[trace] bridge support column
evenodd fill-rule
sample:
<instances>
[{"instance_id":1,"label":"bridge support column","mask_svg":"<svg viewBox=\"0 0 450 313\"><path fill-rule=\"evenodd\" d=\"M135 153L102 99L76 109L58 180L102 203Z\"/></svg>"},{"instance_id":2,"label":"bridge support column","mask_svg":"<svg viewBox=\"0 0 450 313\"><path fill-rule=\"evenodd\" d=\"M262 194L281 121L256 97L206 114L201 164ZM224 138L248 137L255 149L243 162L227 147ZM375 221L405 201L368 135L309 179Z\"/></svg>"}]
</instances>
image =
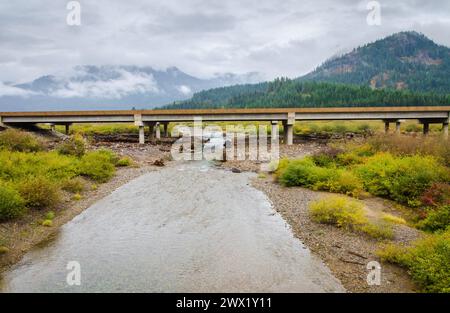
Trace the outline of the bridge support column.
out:
<instances>
[{"instance_id":1,"label":"bridge support column","mask_svg":"<svg viewBox=\"0 0 450 313\"><path fill-rule=\"evenodd\" d=\"M158 121L155 126L156 126L156 139L159 140L160 140L161 136L160 129L160 124Z\"/></svg>"},{"instance_id":2,"label":"bridge support column","mask_svg":"<svg viewBox=\"0 0 450 313\"><path fill-rule=\"evenodd\" d=\"M295 123L295 112L289 112L288 115L288 119L285 124L284 130L285 140L285 144L289 145L293 145L293 127Z\"/></svg>"},{"instance_id":3,"label":"bridge support column","mask_svg":"<svg viewBox=\"0 0 450 313\"><path fill-rule=\"evenodd\" d=\"M142 115L140 114L134 114L134 119L135 125L139 127L139 144L145 144L145 130L144 126L145 126L144 122L142 120Z\"/></svg>"},{"instance_id":4,"label":"bridge support column","mask_svg":"<svg viewBox=\"0 0 450 313\"><path fill-rule=\"evenodd\" d=\"M56 125L52 123L50 124L50 128L52 132L56 132Z\"/></svg>"},{"instance_id":5,"label":"bridge support column","mask_svg":"<svg viewBox=\"0 0 450 313\"><path fill-rule=\"evenodd\" d=\"M388 134L389 132L390 125L389 121L385 121L384 124L385 122L385 129L384 127L385 131L385 134Z\"/></svg>"},{"instance_id":6,"label":"bridge support column","mask_svg":"<svg viewBox=\"0 0 450 313\"><path fill-rule=\"evenodd\" d=\"M445 139L448 139L449 137L449 123L443 123L443 135Z\"/></svg>"},{"instance_id":7,"label":"bridge support column","mask_svg":"<svg viewBox=\"0 0 450 313\"><path fill-rule=\"evenodd\" d=\"M169 130L168 126L169 124L170 123L167 122L163 123L163 136L166 138L170 137L169 136Z\"/></svg>"},{"instance_id":8,"label":"bridge support column","mask_svg":"<svg viewBox=\"0 0 450 313\"><path fill-rule=\"evenodd\" d=\"M145 144L145 132L144 125L140 126L139 127L139 144Z\"/></svg>"},{"instance_id":9,"label":"bridge support column","mask_svg":"<svg viewBox=\"0 0 450 313\"><path fill-rule=\"evenodd\" d=\"M278 130L277 132L278 121L271 121L271 137L275 139L278 139ZM273 137L276 136L276 138Z\"/></svg>"},{"instance_id":10,"label":"bridge support column","mask_svg":"<svg viewBox=\"0 0 450 313\"><path fill-rule=\"evenodd\" d=\"M70 125L72 124L65 124L65 134L68 135L69 135L70 129Z\"/></svg>"},{"instance_id":11,"label":"bridge support column","mask_svg":"<svg viewBox=\"0 0 450 313\"><path fill-rule=\"evenodd\" d=\"M423 124L423 133L425 136L428 135L429 131L429 123L425 122Z\"/></svg>"},{"instance_id":12,"label":"bridge support column","mask_svg":"<svg viewBox=\"0 0 450 313\"><path fill-rule=\"evenodd\" d=\"M154 138L154 125L153 123L149 123L148 125L149 129L149 137L148 137L150 141Z\"/></svg>"},{"instance_id":13,"label":"bridge support column","mask_svg":"<svg viewBox=\"0 0 450 313\"><path fill-rule=\"evenodd\" d=\"M395 133L396 135L400 135L401 131L401 121L397 120L396 123L396 128Z\"/></svg>"}]
</instances>

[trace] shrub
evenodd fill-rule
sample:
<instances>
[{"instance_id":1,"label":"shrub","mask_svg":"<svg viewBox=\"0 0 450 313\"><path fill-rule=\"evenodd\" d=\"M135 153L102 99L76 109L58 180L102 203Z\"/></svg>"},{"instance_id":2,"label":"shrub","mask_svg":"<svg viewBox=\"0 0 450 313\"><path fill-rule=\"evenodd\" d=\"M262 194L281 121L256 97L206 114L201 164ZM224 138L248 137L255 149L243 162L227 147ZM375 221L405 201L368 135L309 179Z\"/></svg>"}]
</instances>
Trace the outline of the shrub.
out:
<instances>
[{"instance_id":1,"label":"shrub","mask_svg":"<svg viewBox=\"0 0 450 313\"><path fill-rule=\"evenodd\" d=\"M55 181L67 179L78 175L78 166L79 160L73 157L60 155L56 152L46 152L28 153L20 152L0 151L0 179L18 181L27 179L31 176L45 176L50 177Z\"/></svg>"},{"instance_id":2,"label":"shrub","mask_svg":"<svg viewBox=\"0 0 450 313\"><path fill-rule=\"evenodd\" d=\"M434 232L439 230L443 230L447 229L450 225L450 204L445 206L431 210L426 218L418 223L418 227L425 230Z\"/></svg>"},{"instance_id":3,"label":"shrub","mask_svg":"<svg viewBox=\"0 0 450 313\"><path fill-rule=\"evenodd\" d=\"M394 235L393 229L391 225L387 223L368 223L359 227L359 230L371 237L377 239L391 239L395 236Z\"/></svg>"},{"instance_id":4,"label":"shrub","mask_svg":"<svg viewBox=\"0 0 450 313\"><path fill-rule=\"evenodd\" d=\"M82 136L78 135L76 135L61 143L58 147L58 152L63 155L71 155L79 157L83 156L85 153L85 142Z\"/></svg>"},{"instance_id":5,"label":"shrub","mask_svg":"<svg viewBox=\"0 0 450 313\"><path fill-rule=\"evenodd\" d=\"M53 221L49 219L47 219L42 222L42 226L49 227L51 227L53 225Z\"/></svg>"},{"instance_id":6,"label":"shrub","mask_svg":"<svg viewBox=\"0 0 450 313\"><path fill-rule=\"evenodd\" d=\"M356 200L352 200L345 197L337 196L331 196L324 199L316 201L311 203L309 211L313 220L320 223L330 224L347 229L352 229L354 230L367 223L367 218L365 217L362 203Z\"/></svg>"},{"instance_id":7,"label":"shrub","mask_svg":"<svg viewBox=\"0 0 450 313\"><path fill-rule=\"evenodd\" d=\"M45 219L49 220L53 220L55 217L55 213L52 211L50 211L45 214Z\"/></svg>"},{"instance_id":8,"label":"shrub","mask_svg":"<svg viewBox=\"0 0 450 313\"><path fill-rule=\"evenodd\" d=\"M363 204L359 201L340 196L331 196L324 199L316 201L311 203L309 212L313 221L321 223L333 225L349 230L361 232L375 239L390 239L394 236L392 227L386 223L370 223L366 216L363 208Z\"/></svg>"},{"instance_id":9,"label":"shrub","mask_svg":"<svg viewBox=\"0 0 450 313\"><path fill-rule=\"evenodd\" d=\"M44 208L53 207L59 202L60 198L59 190L54 182L43 176L36 177L32 177L27 180L25 180L18 185L18 188L21 195L24 198L26 206L33 208L40 209Z\"/></svg>"},{"instance_id":10,"label":"shrub","mask_svg":"<svg viewBox=\"0 0 450 313\"><path fill-rule=\"evenodd\" d=\"M25 132L20 131L13 129L8 129L0 133L0 147L5 148L12 151L27 152L35 152L39 151L43 149L43 144L34 136Z\"/></svg>"},{"instance_id":11,"label":"shrub","mask_svg":"<svg viewBox=\"0 0 450 313\"><path fill-rule=\"evenodd\" d=\"M305 158L300 160L291 161L283 171L279 179L282 184L286 186L301 186L314 189L315 190L322 190L342 193L354 196L358 195L362 189L362 184L359 179L352 173L341 169L320 167L315 164L312 158Z\"/></svg>"},{"instance_id":12,"label":"shrub","mask_svg":"<svg viewBox=\"0 0 450 313\"><path fill-rule=\"evenodd\" d=\"M68 180L66 180L61 184L61 188L66 191L73 193L81 193L85 188L85 184L84 180L80 177L76 177Z\"/></svg>"},{"instance_id":13,"label":"shrub","mask_svg":"<svg viewBox=\"0 0 450 313\"><path fill-rule=\"evenodd\" d=\"M386 222L394 224L406 225L407 224L405 220L406 219L404 219L400 217L385 213L382 214L382 219Z\"/></svg>"},{"instance_id":14,"label":"shrub","mask_svg":"<svg viewBox=\"0 0 450 313\"><path fill-rule=\"evenodd\" d=\"M81 194L77 193L74 195L73 195L72 199L76 201L78 201L82 199L82 198Z\"/></svg>"},{"instance_id":15,"label":"shrub","mask_svg":"<svg viewBox=\"0 0 450 313\"><path fill-rule=\"evenodd\" d=\"M383 261L394 263L406 267L414 280L427 292L450 292L450 229L445 230L447 231L437 234L429 235L422 239L417 240L410 247L403 247L390 244L382 247L377 253Z\"/></svg>"},{"instance_id":16,"label":"shrub","mask_svg":"<svg viewBox=\"0 0 450 313\"><path fill-rule=\"evenodd\" d=\"M363 185L359 178L352 173L347 171L341 170L335 179L330 181L328 190L332 192L342 193L354 197L358 197L363 189Z\"/></svg>"},{"instance_id":17,"label":"shrub","mask_svg":"<svg viewBox=\"0 0 450 313\"><path fill-rule=\"evenodd\" d=\"M438 163L435 158L428 156L395 157L388 153L379 153L367 159L367 163L357 166L356 172L363 182L364 188L372 194L390 198L398 202L407 204L411 206L416 206L420 205L420 198L424 191L429 188L432 183L437 182L448 181L449 177L449 173L447 169Z\"/></svg>"},{"instance_id":18,"label":"shrub","mask_svg":"<svg viewBox=\"0 0 450 313\"><path fill-rule=\"evenodd\" d=\"M343 153L343 150L337 148L331 147L322 152L312 155L312 159L317 166L324 167L333 167L335 166L335 162L339 154Z\"/></svg>"},{"instance_id":19,"label":"shrub","mask_svg":"<svg viewBox=\"0 0 450 313\"><path fill-rule=\"evenodd\" d=\"M105 150L87 153L83 156L81 160L80 167L80 173L91 178L96 181L101 182L105 182L109 180L113 176L115 172L115 167L113 162L113 158L110 153Z\"/></svg>"},{"instance_id":20,"label":"shrub","mask_svg":"<svg viewBox=\"0 0 450 313\"><path fill-rule=\"evenodd\" d=\"M116 164L117 167L124 167L131 166L133 164L132 160L128 157L124 157L120 159L119 159Z\"/></svg>"},{"instance_id":21,"label":"shrub","mask_svg":"<svg viewBox=\"0 0 450 313\"><path fill-rule=\"evenodd\" d=\"M429 206L433 206L435 207L445 205L450 205L450 185L445 183L433 183L429 189L425 191L421 197L421 201L423 205Z\"/></svg>"},{"instance_id":22,"label":"shrub","mask_svg":"<svg viewBox=\"0 0 450 313\"><path fill-rule=\"evenodd\" d=\"M0 221L4 221L16 218L21 216L25 211L25 202L18 192L18 191L11 187L5 184L0 183Z\"/></svg>"}]
</instances>

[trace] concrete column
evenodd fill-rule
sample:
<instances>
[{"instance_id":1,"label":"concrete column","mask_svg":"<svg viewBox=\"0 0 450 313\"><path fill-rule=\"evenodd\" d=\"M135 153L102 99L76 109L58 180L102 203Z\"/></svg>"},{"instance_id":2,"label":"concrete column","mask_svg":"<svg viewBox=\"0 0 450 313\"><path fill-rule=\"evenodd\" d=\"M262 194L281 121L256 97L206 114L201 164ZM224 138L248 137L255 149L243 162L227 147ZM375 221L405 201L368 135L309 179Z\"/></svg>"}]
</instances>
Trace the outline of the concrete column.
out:
<instances>
[{"instance_id":1,"label":"concrete column","mask_svg":"<svg viewBox=\"0 0 450 313\"><path fill-rule=\"evenodd\" d=\"M388 134L389 133L390 123L387 121L385 121L385 134Z\"/></svg>"},{"instance_id":2,"label":"concrete column","mask_svg":"<svg viewBox=\"0 0 450 313\"><path fill-rule=\"evenodd\" d=\"M65 124L65 134L68 135L69 135L70 129L70 124Z\"/></svg>"},{"instance_id":3,"label":"concrete column","mask_svg":"<svg viewBox=\"0 0 450 313\"><path fill-rule=\"evenodd\" d=\"M170 137L169 136L169 129L168 127L169 123L163 123L163 136L166 138Z\"/></svg>"},{"instance_id":4,"label":"concrete column","mask_svg":"<svg viewBox=\"0 0 450 313\"><path fill-rule=\"evenodd\" d=\"M149 140L151 141L153 139L154 135L154 124L150 123L152 124L147 125L149 126Z\"/></svg>"},{"instance_id":5,"label":"concrete column","mask_svg":"<svg viewBox=\"0 0 450 313\"><path fill-rule=\"evenodd\" d=\"M145 138L144 125L140 125L139 128L139 144L145 144Z\"/></svg>"},{"instance_id":6,"label":"concrete column","mask_svg":"<svg viewBox=\"0 0 450 313\"><path fill-rule=\"evenodd\" d=\"M50 124L50 127L52 132L56 132L56 125L54 124Z\"/></svg>"},{"instance_id":7,"label":"concrete column","mask_svg":"<svg viewBox=\"0 0 450 313\"><path fill-rule=\"evenodd\" d=\"M401 123L400 121L396 121L396 129L395 131L396 135L400 135L401 131Z\"/></svg>"},{"instance_id":8,"label":"concrete column","mask_svg":"<svg viewBox=\"0 0 450 313\"><path fill-rule=\"evenodd\" d=\"M160 140L161 136L160 129L160 124L158 121L156 124L156 139L159 140Z\"/></svg>"},{"instance_id":9,"label":"concrete column","mask_svg":"<svg viewBox=\"0 0 450 313\"><path fill-rule=\"evenodd\" d=\"M286 137L286 144L289 145L293 145L293 125L291 125L287 124Z\"/></svg>"},{"instance_id":10,"label":"concrete column","mask_svg":"<svg viewBox=\"0 0 450 313\"><path fill-rule=\"evenodd\" d=\"M426 135L429 133L429 123L423 123L423 134Z\"/></svg>"},{"instance_id":11,"label":"concrete column","mask_svg":"<svg viewBox=\"0 0 450 313\"><path fill-rule=\"evenodd\" d=\"M449 137L449 123L443 123L443 135L445 139L448 139Z\"/></svg>"},{"instance_id":12,"label":"concrete column","mask_svg":"<svg viewBox=\"0 0 450 313\"><path fill-rule=\"evenodd\" d=\"M292 145L293 143L293 127L295 123L295 112L288 112L288 119L286 123L285 135L286 141L284 142L288 145Z\"/></svg>"},{"instance_id":13,"label":"concrete column","mask_svg":"<svg viewBox=\"0 0 450 313\"><path fill-rule=\"evenodd\" d=\"M272 121L271 124L271 136L273 139L275 135L277 139L278 137L277 127L278 125L278 121Z\"/></svg>"}]
</instances>

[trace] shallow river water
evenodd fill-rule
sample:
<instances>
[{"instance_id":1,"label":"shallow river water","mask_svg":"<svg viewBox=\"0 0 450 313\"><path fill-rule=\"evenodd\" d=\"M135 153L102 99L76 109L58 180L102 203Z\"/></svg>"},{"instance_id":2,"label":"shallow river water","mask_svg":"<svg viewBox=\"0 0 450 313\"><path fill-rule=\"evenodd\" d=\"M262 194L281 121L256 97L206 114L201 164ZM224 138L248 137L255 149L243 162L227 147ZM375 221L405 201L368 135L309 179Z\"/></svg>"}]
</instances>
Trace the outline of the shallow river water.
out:
<instances>
[{"instance_id":1,"label":"shallow river water","mask_svg":"<svg viewBox=\"0 0 450 313\"><path fill-rule=\"evenodd\" d=\"M275 212L265 195L248 184L254 174L244 173L234 173L215 168L204 162L175 164L158 171L148 173L126 184L89 208L63 227L57 237L42 247L32 250L4 276L1 286L2 292L343 292L343 287L322 262L316 257L294 236L286 223L279 214ZM65 279L72 270L67 270L67 264L75 260L80 266L80 285L70 286Z\"/></svg>"}]
</instances>

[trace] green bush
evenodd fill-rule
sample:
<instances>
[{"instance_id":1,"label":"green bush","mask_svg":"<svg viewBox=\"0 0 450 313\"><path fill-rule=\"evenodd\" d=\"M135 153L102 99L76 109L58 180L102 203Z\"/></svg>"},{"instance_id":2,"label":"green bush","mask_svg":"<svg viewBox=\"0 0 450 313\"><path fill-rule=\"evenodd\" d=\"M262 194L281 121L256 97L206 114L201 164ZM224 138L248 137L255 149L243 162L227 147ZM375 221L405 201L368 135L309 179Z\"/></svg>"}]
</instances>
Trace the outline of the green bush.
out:
<instances>
[{"instance_id":1,"label":"green bush","mask_svg":"<svg viewBox=\"0 0 450 313\"><path fill-rule=\"evenodd\" d=\"M375 239L391 239L394 237L392 226L386 223L381 222L375 223L371 223L366 216L363 208L363 204L359 201L340 196L329 196L327 198L310 203L309 212L313 221L326 224L334 225L343 229L361 232Z\"/></svg>"},{"instance_id":2,"label":"green bush","mask_svg":"<svg viewBox=\"0 0 450 313\"><path fill-rule=\"evenodd\" d=\"M116 161L113 163L115 157L112 156L111 153L105 150L100 150L102 151L97 151L88 153L84 155L81 159L79 170L80 170L80 174L84 175L98 182L105 182L109 180L113 176L115 172L115 167L114 165Z\"/></svg>"},{"instance_id":3,"label":"green bush","mask_svg":"<svg viewBox=\"0 0 450 313\"><path fill-rule=\"evenodd\" d=\"M377 253L383 261L394 263L406 267L414 280L422 287L425 292L437 292L450 293L450 228L444 232L427 236L418 240L408 247L404 247L391 244L382 247Z\"/></svg>"},{"instance_id":4,"label":"green bush","mask_svg":"<svg viewBox=\"0 0 450 313\"><path fill-rule=\"evenodd\" d=\"M450 225L450 205L446 205L432 210L429 212L426 218L418 223L418 227L425 230L434 232L439 230L443 230L447 229Z\"/></svg>"},{"instance_id":5,"label":"green bush","mask_svg":"<svg viewBox=\"0 0 450 313\"><path fill-rule=\"evenodd\" d=\"M291 161L284 169L281 174L279 179L282 184L286 186L301 186L313 189L314 190L321 190L342 193L354 196L358 195L362 189L362 184L359 179L352 173L344 170L331 167L320 167L315 164L313 159L308 157L303 159Z\"/></svg>"},{"instance_id":6,"label":"green bush","mask_svg":"<svg viewBox=\"0 0 450 313\"><path fill-rule=\"evenodd\" d=\"M34 136L25 132L20 131L13 129L10 129L0 132L0 147L7 149L11 151L28 152L35 152L39 151L43 149L43 144Z\"/></svg>"},{"instance_id":7,"label":"green bush","mask_svg":"<svg viewBox=\"0 0 450 313\"><path fill-rule=\"evenodd\" d=\"M57 181L71 178L79 174L78 164L79 162L78 158L70 156L65 156L61 155L56 152L41 152L33 153L15 152L5 151L0 151L0 178L6 181L19 181L28 179L31 176L45 176Z\"/></svg>"},{"instance_id":8,"label":"green bush","mask_svg":"<svg viewBox=\"0 0 450 313\"><path fill-rule=\"evenodd\" d=\"M85 153L86 148L85 146L85 142L82 136L78 135L75 135L67 140L60 144L57 149L60 154L65 155L71 155L79 157L83 156Z\"/></svg>"},{"instance_id":9,"label":"green bush","mask_svg":"<svg viewBox=\"0 0 450 313\"><path fill-rule=\"evenodd\" d=\"M24 214L25 210L24 200L20 195L18 191L11 187L6 185L7 184L0 183L0 221L4 221L12 219L19 217Z\"/></svg>"},{"instance_id":10,"label":"green bush","mask_svg":"<svg viewBox=\"0 0 450 313\"><path fill-rule=\"evenodd\" d=\"M61 185L61 189L73 193L78 193L83 192L85 188L85 184L84 180L80 177L74 177L74 178L67 180L63 181Z\"/></svg>"},{"instance_id":11,"label":"green bush","mask_svg":"<svg viewBox=\"0 0 450 313\"><path fill-rule=\"evenodd\" d=\"M447 182L449 179L449 170L439 164L437 160L430 156L417 156L395 157L388 153L378 153L372 157L368 158L365 164L360 165L356 168L356 172L362 180L365 189L373 195L381 196L390 198L398 202L413 206L417 206L421 204L421 197L425 190L432 184L436 182Z\"/></svg>"},{"instance_id":12,"label":"green bush","mask_svg":"<svg viewBox=\"0 0 450 313\"><path fill-rule=\"evenodd\" d=\"M394 236L393 228L389 223L383 222L379 222L377 223L368 223L359 227L359 230L372 238L379 239L392 239Z\"/></svg>"},{"instance_id":13,"label":"green bush","mask_svg":"<svg viewBox=\"0 0 450 313\"><path fill-rule=\"evenodd\" d=\"M356 230L357 229L368 222L365 216L362 203L356 200L352 200L345 197L337 196L331 196L324 199L316 201L311 203L309 211L312 219L316 222L334 225L346 229Z\"/></svg>"},{"instance_id":14,"label":"green bush","mask_svg":"<svg viewBox=\"0 0 450 313\"><path fill-rule=\"evenodd\" d=\"M43 176L37 177L30 177L29 179L25 180L18 185L19 192L25 201L26 206L33 208L40 209L54 207L60 200L60 195L59 190L54 182L47 178Z\"/></svg>"},{"instance_id":15,"label":"green bush","mask_svg":"<svg viewBox=\"0 0 450 313\"><path fill-rule=\"evenodd\" d=\"M134 163L133 162L129 157L124 157L120 159L119 159L116 164L117 167L125 167L130 166Z\"/></svg>"}]
</instances>

